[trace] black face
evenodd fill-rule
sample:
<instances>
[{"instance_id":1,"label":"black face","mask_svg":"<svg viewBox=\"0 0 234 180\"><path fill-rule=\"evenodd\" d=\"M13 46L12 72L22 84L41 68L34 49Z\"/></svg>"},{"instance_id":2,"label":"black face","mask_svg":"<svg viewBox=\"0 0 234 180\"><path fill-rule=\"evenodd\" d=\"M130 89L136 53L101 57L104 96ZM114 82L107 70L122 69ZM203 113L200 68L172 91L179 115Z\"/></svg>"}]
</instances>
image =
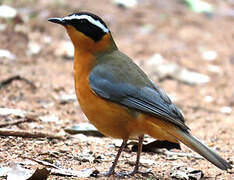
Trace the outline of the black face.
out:
<instances>
[{"instance_id":1,"label":"black face","mask_svg":"<svg viewBox=\"0 0 234 180\"><path fill-rule=\"evenodd\" d=\"M68 16L64 18L64 20L65 24L70 25L74 27L80 32L81 32L92 39L96 42L102 39L102 38L108 31L106 32L108 29L106 25L101 18L91 13L83 12L78 12L80 13L75 13ZM97 26L95 23L91 23L95 21L101 26ZM75 18L76 17L78 18ZM85 18L82 18L83 17Z\"/></svg>"}]
</instances>

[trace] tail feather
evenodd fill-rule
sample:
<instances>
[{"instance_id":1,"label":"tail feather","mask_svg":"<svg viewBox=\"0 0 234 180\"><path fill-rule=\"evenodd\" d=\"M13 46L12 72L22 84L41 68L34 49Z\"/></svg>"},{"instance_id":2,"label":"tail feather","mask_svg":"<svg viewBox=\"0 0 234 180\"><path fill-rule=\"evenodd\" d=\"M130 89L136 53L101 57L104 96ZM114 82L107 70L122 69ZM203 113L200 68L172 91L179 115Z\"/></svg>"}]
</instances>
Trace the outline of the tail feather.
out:
<instances>
[{"instance_id":1,"label":"tail feather","mask_svg":"<svg viewBox=\"0 0 234 180\"><path fill-rule=\"evenodd\" d=\"M223 170L227 170L232 168L232 166L225 160L216 153L209 148L201 142L196 138L190 134L190 133L183 130L178 130L171 132L170 133L174 136L180 141L198 153L213 164L219 168Z\"/></svg>"}]
</instances>

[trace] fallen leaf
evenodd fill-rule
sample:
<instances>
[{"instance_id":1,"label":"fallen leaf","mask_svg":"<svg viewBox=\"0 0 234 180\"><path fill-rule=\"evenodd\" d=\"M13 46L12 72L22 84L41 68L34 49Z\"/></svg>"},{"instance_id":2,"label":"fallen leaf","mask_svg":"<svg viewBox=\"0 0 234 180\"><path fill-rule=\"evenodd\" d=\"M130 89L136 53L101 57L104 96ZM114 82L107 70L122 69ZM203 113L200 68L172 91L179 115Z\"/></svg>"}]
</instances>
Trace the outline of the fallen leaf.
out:
<instances>
[{"instance_id":1,"label":"fallen leaf","mask_svg":"<svg viewBox=\"0 0 234 180\"><path fill-rule=\"evenodd\" d=\"M177 166L173 167L170 173L171 178L181 179L186 180L191 180L189 179L196 180L200 180L204 175L202 171L201 170L197 170L192 168L181 166Z\"/></svg>"},{"instance_id":2,"label":"fallen leaf","mask_svg":"<svg viewBox=\"0 0 234 180\"><path fill-rule=\"evenodd\" d=\"M50 171L45 168L39 169L39 168L35 170L35 171L30 178L26 179L29 180L46 180L50 173Z\"/></svg>"}]
</instances>

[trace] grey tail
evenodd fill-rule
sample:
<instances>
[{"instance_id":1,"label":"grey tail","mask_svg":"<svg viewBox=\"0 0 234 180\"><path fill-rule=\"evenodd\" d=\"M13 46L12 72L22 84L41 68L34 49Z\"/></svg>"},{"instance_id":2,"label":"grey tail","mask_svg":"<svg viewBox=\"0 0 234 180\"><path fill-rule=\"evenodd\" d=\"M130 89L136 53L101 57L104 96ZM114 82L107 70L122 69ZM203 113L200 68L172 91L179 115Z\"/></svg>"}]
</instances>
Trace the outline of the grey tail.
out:
<instances>
[{"instance_id":1,"label":"grey tail","mask_svg":"<svg viewBox=\"0 0 234 180\"><path fill-rule=\"evenodd\" d=\"M230 163L229 163L205 145L196 138L190 134L190 133L183 130L178 130L178 129L175 131L169 132L173 135L180 141L198 153L213 164L219 168L223 170L233 169L232 168L232 167Z\"/></svg>"}]
</instances>

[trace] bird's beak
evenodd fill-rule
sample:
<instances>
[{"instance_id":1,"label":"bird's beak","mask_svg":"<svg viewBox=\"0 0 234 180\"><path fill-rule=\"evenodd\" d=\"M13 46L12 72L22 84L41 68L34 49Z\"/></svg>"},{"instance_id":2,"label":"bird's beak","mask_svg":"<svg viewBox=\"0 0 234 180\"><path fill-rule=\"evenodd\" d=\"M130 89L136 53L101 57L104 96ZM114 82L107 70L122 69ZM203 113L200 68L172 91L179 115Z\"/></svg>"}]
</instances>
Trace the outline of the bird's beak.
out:
<instances>
[{"instance_id":1,"label":"bird's beak","mask_svg":"<svg viewBox=\"0 0 234 180\"><path fill-rule=\"evenodd\" d=\"M64 19L65 18L49 18L48 21L55 23L60 24L65 26L66 24L66 23Z\"/></svg>"}]
</instances>

